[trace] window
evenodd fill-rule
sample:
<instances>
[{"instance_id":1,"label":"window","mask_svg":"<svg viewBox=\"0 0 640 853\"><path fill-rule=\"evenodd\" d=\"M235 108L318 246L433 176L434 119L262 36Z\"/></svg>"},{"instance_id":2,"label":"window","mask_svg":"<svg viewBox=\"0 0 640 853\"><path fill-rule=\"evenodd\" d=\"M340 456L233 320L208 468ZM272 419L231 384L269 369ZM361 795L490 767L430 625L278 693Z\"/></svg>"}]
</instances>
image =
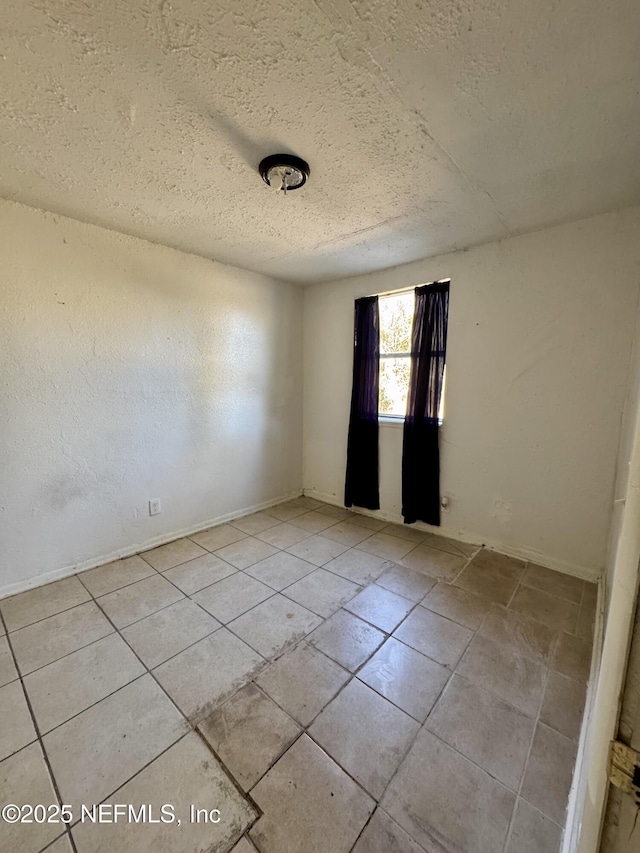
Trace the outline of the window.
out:
<instances>
[{"instance_id":1,"label":"window","mask_svg":"<svg viewBox=\"0 0 640 853\"><path fill-rule=\"evenodd\" d=\"M379 296L380 354L379 393L379 413L381 417L404 420L406 412L411 366L411 344L415 297L413 290L392 294ZM445 369L442 395L438 417L441 424L444 416L444 392L446 384L446 367Z\"/></svg>"}]
</instances>

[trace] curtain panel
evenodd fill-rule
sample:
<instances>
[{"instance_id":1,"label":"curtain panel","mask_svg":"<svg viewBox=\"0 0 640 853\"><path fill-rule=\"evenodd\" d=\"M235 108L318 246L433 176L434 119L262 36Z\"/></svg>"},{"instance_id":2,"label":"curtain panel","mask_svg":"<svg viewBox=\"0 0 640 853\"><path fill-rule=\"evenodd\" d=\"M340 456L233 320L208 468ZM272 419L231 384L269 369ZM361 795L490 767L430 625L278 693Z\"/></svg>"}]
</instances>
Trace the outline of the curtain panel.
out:
<instances>
[{"instance_id":1,"label":"curtain panel","mask_svg":"<svg viewBox=\"0 0 640 853\"><path fill-rule=\"evenodd\" d=\"M449 292L449 281L415 288L415 309L412 333L411 372L403 438L402 477L402 513L406 524L419 520L435 526L440 526L440 497L439 412L443 386L446 350Z\"/></svg>"},{"instance_id":2,"label":"curtain panel","mask_svg":"<svg viewBox=\"0 0 640 853\"><path fill-rule=\"evenodd\" d=\"M374 510L379 509L378 403L379 385L379 325L378 296L356 299L355 306L353 380L348 441L345 492L345 506L349 507L353 505Z\"/></svg>"}]
</instances>

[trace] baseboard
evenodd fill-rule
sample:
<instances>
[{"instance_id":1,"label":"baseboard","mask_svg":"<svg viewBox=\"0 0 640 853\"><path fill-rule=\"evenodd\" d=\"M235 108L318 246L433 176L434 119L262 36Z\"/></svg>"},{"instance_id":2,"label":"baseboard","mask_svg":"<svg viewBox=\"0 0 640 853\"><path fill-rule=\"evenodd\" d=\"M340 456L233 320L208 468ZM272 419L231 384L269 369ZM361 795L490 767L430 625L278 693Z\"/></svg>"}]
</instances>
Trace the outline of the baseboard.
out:
<instances>
[{"instance_id":1,"label":"baseboard","mask_svg":"<svg viewBox=\"0 0 640 853\"><path fill-rule=\"evenodd\" d=\"M300 488L283 495L230 513L225 514L173 532L156 536L124 548L119 549L108 554L63 567L29 579L13 583L0 588L0 599L4 598L60 580L99 566L106 564L118 559L122 559L203 530L279 504L300 496L303 492Z\"/></svg>"},{"instance_id":2,"label":"baseboard","mask_svg":"<svg viewBox=\"0 0 640 853\"><path fill-rule=\"evenodd\" d=\"M440 528L417 521L412 527L430 533L439 534L461 542L480 545L520 560L534 562L545 567L592 582L598 583L602 576L603 572L596 569L589 568L553 557L527 547L516 547L498 540L474 532L462 531L457 528L447 528L446 521ZM404 523L403 516L381 510L377 511L372 511L360 508L352 508L353 512L391 523ZM335 496L315 490L304 489L304 495L336 506L344 507L343 503Z\"/></svg>"}]
</instances>

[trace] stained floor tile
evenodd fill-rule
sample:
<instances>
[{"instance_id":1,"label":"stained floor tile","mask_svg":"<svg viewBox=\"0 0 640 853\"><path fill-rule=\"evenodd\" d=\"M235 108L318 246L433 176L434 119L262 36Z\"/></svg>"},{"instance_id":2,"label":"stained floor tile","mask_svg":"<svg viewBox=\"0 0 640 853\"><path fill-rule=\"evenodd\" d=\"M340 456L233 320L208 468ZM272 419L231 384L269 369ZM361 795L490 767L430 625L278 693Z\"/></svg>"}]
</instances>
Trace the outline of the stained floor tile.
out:
<instances>
[{"instance_id":1,"label":"stained floor tile","mask_svg":"<svg viewBox=\"0 0 640 853\"><path fill-rule=\"evenodd\" d=\"M204 555L207 551L189 538L183 538L158 547L142 553L142 558L158 571L162 572L187 561Z\"/></svg>"},{"instance_id":2,"label":"stained floor tile","mask_svg":"<svg viewBox=\"0 0 640 853\"><path fill-rule=\"evenodd\" d=\"M559 598L537 589L521 585L516 592L510 604L510 608L530 616L556 630L574 631L577 627L580 605L576 603L563 598Z\"/></svg>"},{"instance_id":3,"label":"stained floor tile","mask_svg":"<svg viewBox=\"0 0 640 853\"><path fill-rule=\"evenodd\" d=\"M358 678L420 722L424 722L451 675L451 671L438 664L406 645L390 637L358 673Z\"/></svg>"},{"instance_id":4,"label":"stained floor tile","mask_svg":"<svg viewBox=\"0 0 640 853\"><path fill-rule=\"evenodd\" d=\"M413 543L395 536L393 536L381 531L361 542L359 546L360 550L373 554L384 559L398 562L415 547Z\"/></svg>"},{"instance_id":5,"label":"stained floor tile","mask_svg":"<svg viewBox=\"0 0 640 853\"><path fill-rule=\"evenodd\" d=\"M352 548L325 565L324 568L358 584L365 584L377 578L390 565L389 561L371 554Z\"/></svg>"},{"instance_id":6,"label":"stained floor tile","mask_svg":"<svg viewBox=\"0 0 640 853\"><path fill-rule=\"evenodd\" d=\"M288 548L289 552L319 567L324 565L347 550L349 546L340 543L324 536L320 534L316 534Z\"/></svg>"},{"instance_id":7,"label":"stained floor tile","mask_svg":"<svg viewBox=\"0 0 640 853\"><path fill-rule=\"evenodd\" d=\"M144 672L144 668L120 636L113 634L27 675L24 679L24 684L33 708L34 714L41 732L45 733L136 678Z\"/></svg>"},{"instance_id":8,"label":"stained floor tile","mask_svg":"<svg viewBox=\"0 0 640 853\"><path fill-rule=\"evenodd\" d=\"M432 578L417 570L397 564L393 564L382 573L377 579L376 584L414 602L420 602L436 584L436 579Z\"/></svg>"},{"instance_id":9,"label":"stained floor tile","mask_svg":"<svg viewBox=\"0 0 640 853\"><path fill-rule=\"evenodd\" d=\"M349 547L357 546L361 542L372 535L373 531L351 522L352 521L345 520L323 531L323 536Z\"/></svg>"},{"instance_id":10,"label":"stained floor tile","mask_svg":"<svg viewBox=\"0 0 640 853\"><path fill-rule=\"evenodd\" d=\"M406 616L414 606L413 602L401 596L375 584L371 584L347 603L345 609L387 633L391 633Z\"/></svg>"},{"instance_id":11,"label":"stained floor tile","mask_svg":"<svg viewBox=\"0 0 640 853\"><path fill-rule=\"evenodd\" d=\"M478 629L489 612L490 604L484 599L464 590L446 583L439 582L421 602L424 607L474 631Z\"/></svg>"},{"instance_id":12,"label":"stained floor tile","mask_svg":"<svg viewBox=\"0 0 640 853\"><path fill-rule=\"evenodd\" d=\"M257 538L275 547L283 550L310 537L313 534L287 523L282 523L256 535Z\"/></svg>"},{"instance_id":13,"label":"stained floor tile","mask_svg":"<svg viewBox=\"0 0 640 853\"><path fill-rule=\"evenodd\" d=\"M302 731L295 722L255 685L249 684L240 690L224 704L200 722L198 729L244 790L249 791Z\"/></svg>"},{"instance_id":14,"label":"stained floor tile","mask_svg":"<svg viewBox=\"0 0 640 853\"><path fill-rule=\"evenodd\" d=\"M541 811L559 825L564 825L566 810L577 746L574 741L540 723L537 727L521 790L522 797Z\"/></svg>"},{"instance_id":15,"label":"stained floor tile","mask_svg":"<svg viewBox=\"0 0 640 853\"><path fill-rule=\"evenodd\" d=\"M353 849L353 853L423 853L423 849L396 823L381 809L381 808L377 808Z\"/></svg>"},{"instance_id":16,"label":"stained floor tile","mask_svg":"<svg viewBox=\"0 0 640 853\"><path fill-rule=\"evenodd\" d=\"M328 619L308 637L308 642L350 671L354 671L366 661L384 641L385 635L377 629L349 613L343 610L339 610Z\"/></svg>"},{"instance_id":17,"label":"stained floor tile","mask_svg":"<svg viewBox=\"0 0 640 853\"><path fill-rule=\"evenodd\" d=\"M123 629L122 635L148 668L153 668L219 628L221 624L190 599L182 600Z\"/></svg>"},{"instance_id":18,"label":"stained floor tile","mask_svg":"<svg viewBox=\"0 0 640 853\"><path fill-rule=\"evenodd\" d=\"M479 634L534 660L548 665L555 646L557 635L555 630L540 622L523 614L494 605L488 617L481 626Z\"/></svg>"},{"instance_id":19,"label":"stained floor tile","mask_svg":"<svg viewBox=\"0 0 640 853\"><path fill-rule=\"evenodd\" d=\"M164 572L164 577L187 595L191 595L198 591L235 573L236 569L213 554L206 554Z\"/></svg>"},{"instance_id":20,"label":"stained floor tile","mask_svg":"<svg viewBox=\"0 0 640 853\"><path fill-rule=\"evenodd\" d=\"M322 619L291 600L281 595L276 595L227 625L230 629L265 658L271 658L321 625Z\"/></svg>"},{"instance_id":21,"label":"stained floor tile","mask_svg":"<svg viewBox=\"0 0 640 853\"><path fill-rule=\"evenodd\" d=\"M396 638L441 664L450 667L455 667L474 634L470 630L418 605L393 634Z\"/></svg>"},{"instance_id":22,"label":"stained floor tile","mask_svg":"<svg viewBox=\"0 0 640 853\"><path fill-rule=\"evenodd\" d=\"M0 687L18 678L18 674L7 638L4 636L0 638Z\"/></svg>"},{"instance_id":23,"label":"stained floor tile","mask_svg":"<svg viewBox=\"0 0 640 853\"><path fill-rule=\"evenodd\" d=\"M421 572L436 579L453 580L464 567L468 559L467 557L453 554L433 548L427 543L416 547L403 557L400 561L403 565Z\"/></svg>"},{"instance_id":24,"label":"stained floor tile","mask_svg":"<svg viewBox=\"0 0 640 853\"><path fill-rule=\"evenodd\" d=\"M138 555L133 556L115 561L82 573L80 579L84 585L94 597L99 597L129 584L133 583L155 574L155 569Z\"/></svg>"},{"instance_id":25,"label":"stained floor tile","mask_svg":"<svg viewBox=\"0 0 640 853\"><path fill-rule=\"evenodd\" d=\"M390 523L381 531L386 534L407 540L415 545L422 544L431 539L431 535L427 532L419 530L410 525Z\"/></svg>"},{"instance_id":26,"label":"stained floor tile","mask_svg":"<svg viewBox=\"0 0 640 853\"><path fill-rule=\"evenodd\" d=\"M215 552L218 556L238 569L245 569L252 565L278 552L277 549L268 543L252 537L246 537L246 538L222 548Z\"/></svg>"},{"instance_id":27,"label":"stained floor tile","mask_svg":"<svg viewBox=\"0 0 640 853\"><path fill-rule=\"evenodd\" d=\"M559 853L562 836L562 831L560 827L524 800L520 798L517 803L510 839L506 849L506 853Z\"/></svg>"},{"instance_id":28,"label":"stained floor tile","mask_svg":"<svg viewBox=\"0 0 640 853\"><path fill-rule=\"evenodd\" d=\"M535 726L534 720L466 679L454 675L429 717L426 728L515 792L517 792L524 769Z\"/></svg>"},{"instance_id":29,"label":"stained floor tile","mask_svg":"<svg viewBox=\"0 0 640 853\"><path fill-rule=\"evenodd\" d=\"M57 799L40 744L35 742L0 762L0 789L3 793L3 800L17 804L47 804L56 803ZM51 842L64 831L64 825L51 823L9 823L0 819L0 850L24 853L35 853ZM5 795L10 792L10 798Z\"/></svg>"},{"instance_id":30,"label":"stained floor tile","mask_svg":"<svg viewBox=\"0 0 640 853\"><path fill-rule=\"evenodd\" d=\"M349 673L312 646L302 643L275 661L257 676L256 681L265 692L296 721L306 727L338 692L350 678Z\"/></svg>"},{"instance_id":31,"label":"stained floor tile","mask_svg":"<svg viewBox=\"0 0 640 853\"><path fill-rule=\"evenodd\" d=\"M312 511L291 519L289 523L302 529L310 533L315 534L320 532L336 524L336 520L323 513Z\"/></svg>"},{"instance_id":32,"label":"stained floor tile","mask_svg":"<svg viewBox=\"0 0 640 853\"><path fill-rule=\"evenodd\" d=\"M303 514L309 511L309 510L292 501L290 501L265 509L264 512L281 521L286 522L295 517Z\"/></svg>"},{"instance_id":33,"label":"stained floor tile","mask_svg":"<svg viewBox=\"0 0 640 853\"><path fill-rule=\"evenodd\" d=\"M151 676L147 674L114 693L46 735L43 740L64 803L72 805L74 814L80 814L80 803L91 804L101 802L189 730L188 723Z\"/></svg>"},{"instance_id":34,"label":"stained floor tile","mask_svg":"<svg viewBox=\"0 0 640 853\"><path fill-rule=\"evenodd\" d=\"M222 524L190 535L190 539L197 544L208 551L213 552L247 538L246 534L229 524Z\"/></svg>"},{"instance_id":35,"label":"stained floor tile","mask_svg":"<svg viewBox=\"0 0 640 853\"><path fill-rule=\"evenodd\" d=\"M246 569L246 573L274 589L279 591L289 586L310 573L315 569L314 565L289 553L280 552L263 560Z\"/></svg>"},{"instance_id":36,"label":"stained floor tile","mask_svg":"<svg viewBox=\"0 0 640 853\"><path fill-rule=\"evenodd\" d=\"M76 825L72 831L79 853L132 853L150 853L170 847L171 853L190 853L212 849L227 850L240 838L256 816L253 806L243 797L226 775L214 756L196 733L185 736L119 789L107 802L118 803L149 804L157 817L163 804L171 803L180 822L169 826L163 822L94 824L87 822ZM220 823L216 824L189 821L191 803L196 810L205 809L208 813L212 808L219 809Z\"/></svg>"},{"instance_id":37,"label":"stained floor tile","mask_svg":"<svg viewBox=\"0 0 640 853\"><path fill-rule=\"evenodd\" d=\"M193 721L197 721L250 680L264 663L264 659L245 643L225 628L221 628L213 634L190 647L154 670L156 678L187 717Z\"/></svg>"},{"instance_id":38,"label":"stained floor tile","mask_svg":"<svg viewBox=\"0 0 640 853\"><path fill-rule=\"evenodd\" d=\"M428 539L428 543L430 547L448 552L452 554L469 558L473 556L478 550L480 546L470 543L463 542L436 534L431 534Z\"/></svg>"},{"instance_id":39,"label":"stained floor tile","mask_svg":"<svg viewBox=\"0 0 640 853\"><path fill-rule=\"evenodd\" d=\"M76 577L71 577L30 590L0 601L0 608L6 624L7 630L10 632L90 600L90 595L84 587Z\"/></svg>"},{"instance_id":40,"label":"stained floor tile","mask_svg":"<svg viewBox=\"0 0 640 853\"><path fill-rule=\"evenodd\" d=\"M18 630L12 634L11 641L19 668L24 675L50 663L113 632L113 628L95 603L88 602Z\"/></svg>"},{"instance_id":41,"label":"stained floor tile","mask_svg":"<svg viewBox=\"0 0 640 853\"><path fill-rule=\"evenodd\" d=\"M322 569L317 569L285 589L283 594L315 613L326 618L336 611L340 606L354 597L361 590L360 586L337 575Z\"/></svg>"},{"instance_id":42,"label":"stained floor tile","mask_svg":"<svg viewBox=\"0 0 640 853\"><path fill-rule=\"evenodd\" d=\"M405 831L428 851L442 849L465 853L502 853L515 801L515 795L493 778L424 729L419 734L382 800L380 805Z\"/></svg>"},{"instance_id":43,"label":"stained floor tile","mask_svg":"<svg viewBox=\"0 0 640 853\"><path fill-rule=\"evenodd\" d=\"M251 794L264 813L249 833L262 853L297 853L325 850L334 853L349 853L375 805L373 801L325 752L303 734L257 785Z\"/></svg>"},{"instance_id":44,"label":"stained floor tile","mask_svg":"<svg viewBox=\"0 0 640 853\"><path fill-rule=\"evenodd\" d=\"M583 580L533 563L529 563L522 577L522 584L528 586L536 588L549 594L581 604L584 586Z\"/></svg>"},{"instance_id":45,"label":"stained floor tile","mask_svg":"<svg viewBox=\"0 0 640 853\"><path fill-rule=\"evenodd\" d=\"M264 512L258 512L233 520L230 524L248 535L255 535L276 526L280 523L278 519Z\"/></svg>"},{"instance_id":46,"label":"stained floor tile","mask_svg":"<svg viewBox=\"0 0 640 853\"><path fill-rule=\"evenodd\" d=\"M586 692L586 687L584 683L568 678L552 670L549 674L539 720L559 732L574 740L578 740L583 715Z\"/></svg>"},{"instance_id":47,"label":"stained floor tile","mask_svg":"<svg viewBox=\"0 0 640 853\"><path fill-rule=\"evenodd\" d=\"M584 682L588 681L590 671L592 647L590 642L563 632L559 637L551 663L551 668L570 678Z\"/></svg>"},{"instance_id":48,"label":"stained floor tile","mask_svg":"<svg viewBox=\"0 0 640 853\"><path fill-rule=\"evenodd\" d=\"M2 723L0 730L0 761L19 750L36 739L36 735L22 685L18 679L0 688L0 719Z\"/></svg>"},{"instance_id":49,"label":"stained floor tile","mask_svg":"<svg viewBox=\"0 0 640 853\"><path fill-rule=\"evenodd\" d=\"M242 572L238 572L197 593L192 598L196 602L222 623L227 623L274 594L274 590L266 585Z\"/></svg>"},{"instance_id":50,"label":"stained floor tile","mask_svg":"<svg viewBox=\"0 0 640 853\"><path fill-rule=\"evenodd\" d=\"M504 565L500 563L496 566L490 563L486 564L477 563L477 556L472 561L455 580L455 585L467 591L483 597L491 601L505 606L509 603L518 584L521 570L512 567L508 564Z\"/></svg>"},{"instance_id":51,"label":"stained floor tile","mask_svg":"<svg viewBox=\"0 0 640 853\"><path fill-rule=\"evenodd\" d=\"M161 575L157 574L151 577L108 594L98 599L98 603L117 628L122 628L135 622L183 598L183 593Z\"/></svg>"}]
</instances>

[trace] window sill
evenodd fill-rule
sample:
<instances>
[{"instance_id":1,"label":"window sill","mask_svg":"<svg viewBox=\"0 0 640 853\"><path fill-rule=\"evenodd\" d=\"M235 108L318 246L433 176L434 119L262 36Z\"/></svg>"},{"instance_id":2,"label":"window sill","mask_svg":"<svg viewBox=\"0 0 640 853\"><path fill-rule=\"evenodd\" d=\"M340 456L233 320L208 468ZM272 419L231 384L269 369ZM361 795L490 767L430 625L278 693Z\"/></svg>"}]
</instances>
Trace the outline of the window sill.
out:
<instances>
[{"instance_id":1,"label":"window sill","mask_svg":"<svg viewBox=\"0 0 640 853\"><path fill-rule=\"evenodd\" d=\"M387 427L391 427L400 428L404 427L404 417L391 417L379 416L378 420L380 426Z\"/></svg>"}]
</instances>

